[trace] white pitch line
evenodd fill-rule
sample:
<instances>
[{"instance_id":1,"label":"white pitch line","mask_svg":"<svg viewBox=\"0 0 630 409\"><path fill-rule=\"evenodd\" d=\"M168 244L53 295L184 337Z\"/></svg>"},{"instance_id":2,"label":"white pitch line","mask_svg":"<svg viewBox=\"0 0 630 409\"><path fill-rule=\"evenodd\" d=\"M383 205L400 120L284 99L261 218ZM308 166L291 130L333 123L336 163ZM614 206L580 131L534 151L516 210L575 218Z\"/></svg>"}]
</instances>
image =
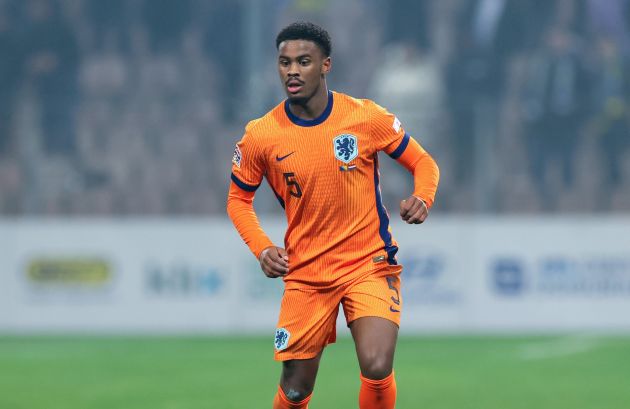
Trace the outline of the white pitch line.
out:
<instances>
[{"instance_id":1,"label":"white pitch line","mask_svg":"<svg viewBox=\"0 0 630 409\"><path fill-rule=\"evenodd\" d=\"M581 335L577 336L573 335L560 338L548 341L524 344L519 349L517 353L519 357L524 360L528 360L545 359L573 355L583 353L594 349L601 345L601 340L594 337Z\"/></svg>"}]
</instances>

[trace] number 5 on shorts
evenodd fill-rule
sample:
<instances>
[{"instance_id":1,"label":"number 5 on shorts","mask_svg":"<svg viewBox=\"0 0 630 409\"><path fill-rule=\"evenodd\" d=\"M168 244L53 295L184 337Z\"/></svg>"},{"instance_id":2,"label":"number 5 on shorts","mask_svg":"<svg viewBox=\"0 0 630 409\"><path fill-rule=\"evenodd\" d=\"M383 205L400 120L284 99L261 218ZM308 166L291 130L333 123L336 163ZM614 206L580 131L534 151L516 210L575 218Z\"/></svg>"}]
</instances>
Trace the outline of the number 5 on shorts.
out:
<instances>
[{"instance_id":1,"label":"number 5 on shorts","mask_svg":"<svg viewBox=\"0 0 630 409\"><path fill-rule=\"evenodd\" d=\"M391 299L398 307L400 304L400 299L398 290L394 285L396 278L394 277L386 277L387 282L390 289L395 292L395 297L391 295ZM394 308L394 306L390 306L390 310L393 312L400 312L400 310Z\"/></svg>"}]
</instances>

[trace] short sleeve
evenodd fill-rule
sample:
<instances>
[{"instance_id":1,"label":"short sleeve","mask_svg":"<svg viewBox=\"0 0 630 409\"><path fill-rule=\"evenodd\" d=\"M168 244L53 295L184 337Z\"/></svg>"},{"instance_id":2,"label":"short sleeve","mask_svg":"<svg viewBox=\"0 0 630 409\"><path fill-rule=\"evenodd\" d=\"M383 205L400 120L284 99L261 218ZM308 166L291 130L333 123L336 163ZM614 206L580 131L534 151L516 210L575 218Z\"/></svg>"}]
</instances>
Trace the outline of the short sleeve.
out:
<instances>
[{"instance_id":1,"label":"short sleeve","mask_svg":"<svg viewBox=\"0 0 630 409\"><path fill-rule=\"evenodd\" d=\"M232 160L232 171L231 178L234 183L243 190L252 192L256 190L262 181L265 169L263 150L256 138L249 132L249 126L248 126L243 137L236 145Z\"/></svg>"},{"instance_id":2,"label":"short sleeve","mask_svg":"<svg viewBox=\"0 0 630 409\"><path fill-rule=\"evenodd\" d=\"M396 116L377 104L373 104L371 116L371 129L373 143L377 151L383 151L396 160L404 152L409 142L409 136L405 131L400 121Z\"/></svg>"}]
</instances>

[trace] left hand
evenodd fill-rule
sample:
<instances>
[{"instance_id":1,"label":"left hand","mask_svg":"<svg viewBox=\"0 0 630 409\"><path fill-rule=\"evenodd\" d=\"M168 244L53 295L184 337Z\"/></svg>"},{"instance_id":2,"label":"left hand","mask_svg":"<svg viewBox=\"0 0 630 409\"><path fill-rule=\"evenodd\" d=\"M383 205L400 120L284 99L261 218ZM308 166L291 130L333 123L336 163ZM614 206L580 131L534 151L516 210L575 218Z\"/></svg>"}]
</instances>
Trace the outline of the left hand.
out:
<instances>
[{"instance_id":1,"label":"left hand","mask_svg":"<svg viewBox=\"0 0 630 409\"><path fill-rule=\"evenodd\" d=\"M428 210L426 205L424 201L417 197L412 195L408 198L401 201L400 206L400 213L402 220L409 224L420 224L424 222L428 215Z\"/></svg>"}]
</instances>

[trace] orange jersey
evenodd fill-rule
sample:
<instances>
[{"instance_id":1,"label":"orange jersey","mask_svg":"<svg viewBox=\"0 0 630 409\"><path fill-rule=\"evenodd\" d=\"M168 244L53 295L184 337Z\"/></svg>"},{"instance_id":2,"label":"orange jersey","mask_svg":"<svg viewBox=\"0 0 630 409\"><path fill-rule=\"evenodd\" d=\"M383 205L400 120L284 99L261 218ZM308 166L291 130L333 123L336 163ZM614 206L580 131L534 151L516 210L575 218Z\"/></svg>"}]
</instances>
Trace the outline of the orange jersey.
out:
<instances>
[{"instance_id":1,"label":"orange jersey","mask_svg":"<svg viewBox=\"0 0 630 409\"><path fill-rule=\"evenodd\" d=\"M395 256L398 248L389 228L389 215L383 204L379 185L378 152L382 150L394 158L400 158L412 144L415 149L406 161L415 164L423 156L430 157L405 131L396 117L370 100L356 99L341 93L329 92L329 103L321 116L313 120L305 120L292 115L287 101L280 104L264 116L249 123L242 139L237 145L233 160L228 210L239 231L256 256L271 243L257 224L252 207L240 212L230 208L230 201L239 200L251 206L254 192L265 176L286 213L288 225L284 244L289 256L289 274L284 278L288 288L304 285L323 287L338 285L375 269L375 263L397 264ZM431 206L437 186L437 167L431 158L429 165L434 166L429 183L416 183L414 193Z\"/></svg>"}]
</instances>

